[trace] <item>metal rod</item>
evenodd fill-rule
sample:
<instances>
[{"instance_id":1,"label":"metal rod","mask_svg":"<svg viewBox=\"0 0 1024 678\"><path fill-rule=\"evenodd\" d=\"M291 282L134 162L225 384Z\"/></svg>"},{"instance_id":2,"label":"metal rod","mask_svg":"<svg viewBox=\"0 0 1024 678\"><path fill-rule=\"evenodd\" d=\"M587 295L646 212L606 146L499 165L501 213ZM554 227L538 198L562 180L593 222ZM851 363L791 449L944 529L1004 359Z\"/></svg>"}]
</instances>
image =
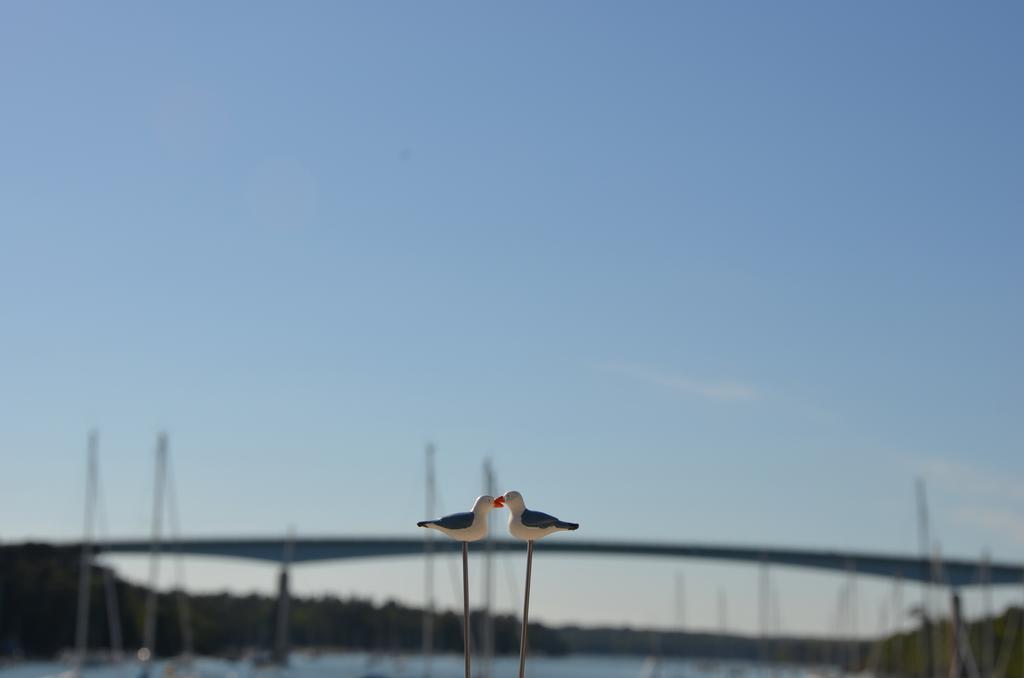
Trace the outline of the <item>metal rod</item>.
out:
<instances>
[{"instance_id":1,"label":"metal rod","mask_svg":"<svg viewBox=\"0 0 1024 678\"><path fill-rule=\"evenodd\" d=\"M983 676L990 677L995 667L995 642L990 567L991 557L987 550L982 554L981 571L981 581L983 600L983 628L981 654L981 665L980 670Z\"/></svg>"},{"instance_id":2,"label":"metal rod","mask_svg":"<svg viewBox=\"0 0 1024 678\"><path fill-rule=\"evenodd\" d=\"M961 639L961 602L958 594L954 592L951 596L951 622L953 638L951 645L951 656L949 670L949 678L960 678L963 674L963 666L964 662L961 653L962 646Z\"/></svg>"},{"instance_id":3,"label":"metal rod","mask_svg":"<svg viewBox=\"0 0 1024 678\"><path fill-rule=\"evenodd\" d=\"M685 630L686 624L685 587L685 582L683 572L676 572L676 612L677 632L681 633Z\"/></svg>"},{"instance_id":4,"label":"metal rod","mask_svg":"<svg viewBox=\"0 0 1024 678\"><path fill-rule=\"evenodd\" d=\"M464 639L465 678L471 678L470 637L469 589L468 566L468 542L462 542L463 581L464 623L463 633Z\"/></svg>"},{"instance_id":5,"label":"metal rod","mask_svg":"<svg viewBox=\"0 0 1024 678\"><path fill-rule=\"evenodd\" d=\"M108 565L102 569L104 583L106 607L111 657L113 661L120 662L123 656L123 645L121 623L116 583L112 568ZM102 486L97 472L95 488L95 496L96 532L100 542L109 540L106 517L106 510L103 498Z\"/></svg>"},{"instance_id":6,"label":"metal rod","mask_svg":"<svg viewBox=\"0 0 1024 678\"><path fill-rule=\"evenodd\" d=\"M894 672L898 675L902 675L906 673L904 669L905 653L903 643L904 616L902 590L902 578L898 577L894 580L891 602L894 632L894 645L893 652L895 661L890 668L890 673Z\"/></svg>"},{"instance_id":7,"label":"metal rod","mask_svg":"<svg viewBox=\"0 0 1024 678\"><path fill-rule=\"evenodd\" d=\"M165 458L165 475L164 482L169 531L175 553L174 565L175 573L175 595L178 613L179 630L181 637L181 657L187 665L192 659L194 646L189 603L185 590L185 575L183 555L181 548L181 535L177 496L173 470L169 458Z\"/></svg>"},{"instance_id":8,"label":"metal rod","mask_svg":"<svg viewBox=\"0 0 1024 678\"><path fill-rule=\"evenodd\" d=\"M937 620L932 625L932 634L933 664L935 668L936 675L939 675L943 657L942 653L943 637L942 630ZM941 557L941 549L937 540L933 544L931 563L932 581L939 585L943 580Z\"/></svg>"},{"instance_id":9,"label":"metal rod","mask_svg":"<svg viewBox=\"0 0 1024 678\"><path fill-rule=\"evenodd\" d=\"M484 603L480 626L482 634L482 653L483 657L482 668L478 666L479 675L483 678L491 678L494 649L494 622L492 612L494 593L494 542L490 523L488 523L487 535L485 540L484 581ZM484 494L494 496L496 492L493 468L489 458L484 461L483 479L484 483Z\"/></svg>"},{"instance_id":10,"label":"metal rod","mask_svg":"<svg viewBox=\"0 0 1024 678\"><path fill-rule=\"evenodd\" d=\"M929 531L928 511L925 485L923 478L917 478L915 482L918 530L918 544L922 567L928 568L929 576L928 580L923 582L921 588L922 599L921 604L921 628L919 636L919 650L922 657L922 678L931 678L936 675L938 667L933 658L931 623L932 589L934 568L928 566L929 554L931 547Z\"/></svg>"},{"instance_id":11,"label":"metal rod","mask_svg":"<svg viewBox=\"0 0 1024 678\"><path fill-rule=\"evenodd\" d=\"M532 572L532 565L534 546L533 540L529 540L528 543L526 577L523 618L522 625L520 651L519 678L525 678L525 665L528 646L528 622Z\"/></svg>"},{"instance_id":12,"label":"metal rod","mask_svg":"<svg viewBox=\"0 0 1024 678\"><path fill-rule=\"evenodd\" d=\"M1024 606L1022 606L1022 610L1020 614L1012 614L1009 609L1006 616L1006 625L1004 626L1003 637L998 661L992 675L995 678L1003 678L1006 676L1014 649L1014 645L1024 614Z\"/></svg>"},{"instance_id":13,"label":"metal rod","mask_svg":"<svg viewBox=\"0 0 1024 678\"><path fill-rule=\"evenodd\" d=\"M87 467L83 537L80 564L76 627L75 675L79 673L84 665L87 647L93 547L93 534L97 473L97 458L98 436L97 431L91 431L88 438Z\"/></svg>"},{"instance_id":14,"label":"metal rod","mask_svg":"<svg viewBox=\"0 0 1024 678\"><path fill-rule=\"evenodd\" d=\"M424 665L424 678L430 678L433 648L434 604L434 551L433 530L425 530L424 555L424 594L425 600L422 624L422 650ZM426 509L425 516L434 516L435 494L434 461L435 448L429 443L426 448L426 488L425 497Z\"/></svg>"},{"instance_id":15,"label":"metal rod","mask_svg":"<svg viewBox=\"0 0 1024 678\"><path fill-rule=\"evenodd\" d=\"M112 570L109 566L103 569L108 623L108 631L110 638L110 647L112 655L115 661L120 661L123 651L122 633L116 584Z\"/></svg>"},{"instance_id":16,"label":"metal rod","mask_svg":"<svg viewBox=\"0 0 1024 678\"><path fill-rule=\"evenodd\" d=\"M857 585L857 571L851 562L848 572L848 579L849 603L847 609L849 628L848 655L852 672L859 672L861 659L858 638L858 607L859 597Z\"/></svg>"},{"instance_id":17,"label":"metal rod","mask_svg":"<svg viewBox=\"0 0 1024 678\"><path fill-rule=\"evenodd\" d=\"M728 627L727 612L727 599L725 591L720 587L717 594L719 637L716 646L716 655L719 660L725 658L728 642L726 638L726 632Z\"/></svg>"},{"instance_id":18,"label":"metal rod","mask_svg":"<svg viewBox=\"0 0 1024 678\"><path fill-rule=\"evenodd\" d=\"M767 610L768 572L766 563L762 561L759 566L758 589L758 624L757 657L760 664L765 663L766 654L765 647L765 638L767 634Z\"/></svg>"},{"instance_id":19,"label":"metal rod","mask_svg":"<svg viewBox=\"0 0 1024 678\"><path fill-rule=\"evenodd\" d=\"M160 546L166 474L167 438L166 433L159 433L156 455L152 525L149 570L149 587L146 598L143 639L145 652L140 652L140 658L145 663L156 657L156 634L157 588L159 580Z\"/></svg>"}]
</instances>

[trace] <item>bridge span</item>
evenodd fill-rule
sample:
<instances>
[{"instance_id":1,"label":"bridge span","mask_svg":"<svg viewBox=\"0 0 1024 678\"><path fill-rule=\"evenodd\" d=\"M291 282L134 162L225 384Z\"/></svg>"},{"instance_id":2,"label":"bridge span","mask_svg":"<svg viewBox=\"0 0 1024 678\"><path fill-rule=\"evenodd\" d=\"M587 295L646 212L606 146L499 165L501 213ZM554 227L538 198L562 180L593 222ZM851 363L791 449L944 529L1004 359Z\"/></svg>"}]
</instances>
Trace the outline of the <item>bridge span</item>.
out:
<instances>
[{"instance_id":1,"label":"bridge span","mask_svg":"<svg viewBox=\"0 0 1024 678\"><path fill-rule=\"evenodd\" d=\"M561 539L557 538L535 542L537 552L573 556L636 556L715 560L835 571L843 573L927 582L932 579L932 562L919 557L859 552L682 543L663 543ZM291 546L291 562L296 563L359 558L373 558L422 555L425 541L421 538L392 538L326 537L294 539ZM191 555L284 562L290 541L283 538L185 538L164 544L166 550ZM958 587L982 584L986 579L993 584L1021 584L1024 580L1024 564L990 563L987 578L981 562L962 559L943 559L940 567L942 584ZM95 544L97 552L112 554L148 553L151 548L150 540L109 540ZM493 542L496 552L525 551L523 542L499 539ZM460 544L452 540L434 539L434 551L440 553L460 551Z\"/></svg>"}]
</instances>

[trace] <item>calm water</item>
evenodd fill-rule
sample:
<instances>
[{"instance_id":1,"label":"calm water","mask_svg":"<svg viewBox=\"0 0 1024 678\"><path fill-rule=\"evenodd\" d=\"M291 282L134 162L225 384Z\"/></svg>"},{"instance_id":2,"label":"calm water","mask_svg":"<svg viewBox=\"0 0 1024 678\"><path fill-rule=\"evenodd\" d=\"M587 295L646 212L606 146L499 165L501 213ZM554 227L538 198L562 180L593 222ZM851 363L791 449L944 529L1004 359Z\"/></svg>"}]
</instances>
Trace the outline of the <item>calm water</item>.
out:
<instances>
[{"instance_id":1,"label":"calm water","mask_svg":"<svg viewBox=\"0 0 1024 678\"><path fill-rule=\"evenodd\" d=\"M421 678L423 665L419 657L381 658L361 653L312 655L294 654L290 667L283 669L254 667L250 664L202 658L195 661L191 673L169 662L155 662L151 674L153 678L295 678ZM802 669L756 666L748 664L723 664L678 660L666 660L657 665L652 661L637 657L575 656L563 658L531 658L527 666L529 678L814 678L818 674ZM57 663L26 663L0 668L0 678L70 678L70 674L61 676L69 667ZM433 658L431 678L464 678L462 655L447 655ZM137 664L125 663L120 665L91 667L83 671L83 678L139 678ZM492 678L517 678L518 660L515 656L496 659L492 673Z\"/></svg>"}]
</instances>

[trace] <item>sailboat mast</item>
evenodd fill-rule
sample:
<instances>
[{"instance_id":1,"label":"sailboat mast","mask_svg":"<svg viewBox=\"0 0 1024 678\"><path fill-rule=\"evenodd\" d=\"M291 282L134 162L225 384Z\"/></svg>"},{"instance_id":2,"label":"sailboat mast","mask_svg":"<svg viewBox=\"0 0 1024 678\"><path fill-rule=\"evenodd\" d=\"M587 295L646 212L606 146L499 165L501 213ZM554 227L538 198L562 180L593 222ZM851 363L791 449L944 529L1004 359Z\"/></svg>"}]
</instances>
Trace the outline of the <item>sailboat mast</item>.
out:
<instances>
[{"instance_id":1,"label":"sailboat mast","mask_svg":"<svg viewBox=\"0 0 1024 678\"><path fill-rule=\"evenodd\" d=\"M164 483L166 491L169 531L169 536L174 548L174 584L178 613L179 628L181 637L181 654L186 662L191 661L193 653L193 638L189 604L185 589L185 581L184 560L181 548L181 540L180 517L178 505L178 498L173 470L169 459L165 457L165 474Z\"/></svg>"},{"instance_id":2,"label":"sailboat mast","mask_svg":"<svg viewBox=\"0 0 1024 678\"><path fill-rule=\"evenodd\" d=\"M121 661L123 654L123 645L120 613L116 585L116 581L112 568L108 566L102 569L103 576L110 648L112 660L116 662ZM95 483L95 489L96 541L105 542L109 537L106 509L103 490L98 473L98 459Z\"/></svg>"},{"instance_id":3,"label":"sailboat mast","mask_svg":"<svg viewBox=\"0 0 1024 678\"><path fill-rule=\"evenodd\" d=\"M767 660L766 643L766 638L769 632L769 603L770 577L767 563L762 560L759 566L758 589L758 657L759 662L763 663Z\"/></svg>"},{"instance_id":4,"label":"sailboat mast","mask_svg":"<svg viewBox=\"0 0 1024 678\"><path fill-rule=\"evenodd\" d=\"M116 588L116 582L112 570L107 566L103 571L108 624L108 631L110 638L110 649L114 661L121 661L123 653L123 646L121 624L118 599Z\"/></svg>"},{"instance_id":5,"label":"sailboat mast","mask_svg":"<svg viewBox=\"0 0 1024 678\"><path fill-rule=\"evenodd\" d=\"M94 516L96 497L98 432L92 430L88 438L86 487L85 496L83 537L80 562L80 570L76 624L76 646L75 673L79 674L84 664L87 647L92 561Z\"/></svg>"},{"instance_id":6,"label":"sailboat mast","mask_svg":"<svg viewBox=\"0 0 1024 678\"><path fill-rule=\"evenodd\" d=\"M162 432L158 437L156 456L153 512L152 517L149 571L149 587L146 600L144 627L144 653L140 651L140 658L146 661L155 657L157 597L157 590L159 574L159 558L164 500L163 496L166 476L167 434Z\"/></svg>"},{"instance_id":7,"label":"sailboat mast","mask_svg":"<svg viewBox=\"0 0 1024 678\"><path fill-rule=\"evenodd\" d=\"M718 615L719 641L718 660L724 660L728 653L728 639L726 638L728 626L727 613L727 593L720 587L718 591L717 601Z\"/></svg>"},{"instance_id":8,"label":"sailboat mast","mask_svg":"<svg viewBox=\"0 0 1024 678\"><path fill-rule=\"evenodd\" d=\"M685 632L686 622L685 589L685 580L682 572L677 572L675 579L676 617L677 631L681 633Z\"/></svg>"},{"instance_id":9,"label":"sailboat mast","mask_svg":"<svg viewBox=\"0 0 1024 678\"><path fill-rule=\"evenodd\" d=\"M981 671L983 676L991 676L995 666L995 641L991 581L991 554L986 550L983 554L981 564L981 571L983 602L983 641L981 655L982 664Z\"/></svg>"}]
</instances>

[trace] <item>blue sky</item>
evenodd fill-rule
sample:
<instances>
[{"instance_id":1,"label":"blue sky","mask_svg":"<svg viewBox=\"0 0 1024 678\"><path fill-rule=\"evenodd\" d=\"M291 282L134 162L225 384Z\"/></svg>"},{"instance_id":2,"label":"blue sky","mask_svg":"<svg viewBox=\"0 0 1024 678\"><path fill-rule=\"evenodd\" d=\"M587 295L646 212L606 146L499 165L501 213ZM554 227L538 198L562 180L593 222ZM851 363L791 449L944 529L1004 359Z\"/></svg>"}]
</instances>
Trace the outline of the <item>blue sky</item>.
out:
<instances>
[{"instance_id":1,"label":"blue sky","mask_svg":"<svg viewBox=\"0 0 1024 678\"><path fill-rule=\"evenodd\" d=\"M147 527L154 434L169 430L185 529L194 534L341 533L409 535L422 512L422 445L435 441L446 509L466 507L479 490L482 457L493 457L502 486L522 490L529 503L582 523L581 537L696 540L905 551L914 549L913 478L928 478L937 537L950 554L1024 560L1022 236L1024 156L1020 5L936 3L580 3L496 5L389 3L24 4L0 8L0 375L0 539L73 537L79 530L86 431L102 431L102 471L112 533L141 535ZM661 600L678 564L637 562L639 595L599 596L622 563L552 562L551 591L535 603L539 619L668 623L673 614ZM300 591L360 591L418 602L417 562L312 567L295 580ZM717 587L733 591L731 621L749 629L756 619L755 571L689 564L693 625L714 626ZM817 629L832 611L837 580L781 573L790 627ZM197 561L189 564L195 588L271 586L266 568Z\"/></svg>"}]
</instances>

